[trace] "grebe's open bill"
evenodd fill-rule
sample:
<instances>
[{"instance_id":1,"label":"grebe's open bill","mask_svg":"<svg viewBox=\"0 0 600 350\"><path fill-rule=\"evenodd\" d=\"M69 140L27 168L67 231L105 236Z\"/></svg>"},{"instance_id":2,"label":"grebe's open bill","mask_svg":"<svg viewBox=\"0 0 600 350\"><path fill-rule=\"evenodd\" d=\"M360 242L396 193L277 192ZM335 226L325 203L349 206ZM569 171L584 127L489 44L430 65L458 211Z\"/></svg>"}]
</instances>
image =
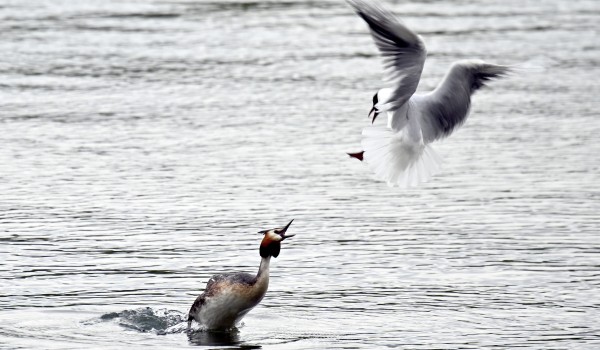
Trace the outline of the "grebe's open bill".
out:
<instances>
[{"instance_id":1,"label":"grebe's open bill","mask_svg":"<svg viewBox=\"0 0 600 350\"><path fill-rule=\"evenodd\" d=\"M287 235L285 235L285 233L294 220L293 218L284 228L278 229L264 230L257 232L264 235L268 233L270 231L274 231L274 233L279 235L282 239L280 240L283 240L287 238L295 236L295 234Z\"/></svg>"},{"instance_id":2,"label":"grebe's open bill","mask_svg":"<svg viewBox=\"0 0 600 350\"><path fill-rule=\"evenodd\" d=\"M287 235L285 235L285 233L294 220L293 218L281 231L279 234L281 235L282 239L283 240L287 238L289 238L295 236L295 234Z\"/></svg>"}]
</instances>

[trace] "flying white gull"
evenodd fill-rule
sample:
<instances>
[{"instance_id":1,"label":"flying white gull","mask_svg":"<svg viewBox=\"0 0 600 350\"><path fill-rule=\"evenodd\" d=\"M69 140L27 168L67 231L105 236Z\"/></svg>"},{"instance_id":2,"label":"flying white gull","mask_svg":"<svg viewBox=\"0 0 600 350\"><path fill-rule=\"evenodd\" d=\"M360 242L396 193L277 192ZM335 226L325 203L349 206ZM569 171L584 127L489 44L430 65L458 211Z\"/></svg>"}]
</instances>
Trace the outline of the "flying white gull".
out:
<instances>
[{"instance_id":1,"label":"flying white gull","mask_svg":"<svg viewBox=\"0 0 600 350\"><path fill-rule=\"evenodd\" d=\"M470 98L473 93L484 86L489 80L506 75L511 70L507 66L492 64L477 60L463 60L453 63L442 82L433 91L423 94L415 94L426 57L426 49L420 37L400 22L393 14L376 3L359 0L347 0L359 16L363 18L368 25L373 39L383 58L386 80L391 81L391 87L379 90L373 97L373 107L369 113L373 123L378 115L385 112L388 118L387 126L369 126L363 129L362 136L363 152L349 153L350 156L366 162L378 180L386 181L389 186L411 187L428 180L439 169L441 160L430 145L433 141L449 136L453 130L463 124L469 114Z\"/></svg>"}]
</instances>

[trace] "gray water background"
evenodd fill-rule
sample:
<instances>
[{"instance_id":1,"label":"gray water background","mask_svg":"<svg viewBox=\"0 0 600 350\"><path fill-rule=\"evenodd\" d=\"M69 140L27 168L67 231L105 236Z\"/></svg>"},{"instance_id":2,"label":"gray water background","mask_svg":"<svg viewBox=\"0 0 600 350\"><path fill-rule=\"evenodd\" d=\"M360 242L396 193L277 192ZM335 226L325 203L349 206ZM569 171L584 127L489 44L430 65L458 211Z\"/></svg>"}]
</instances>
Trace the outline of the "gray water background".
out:
<instances>
[{"instance_id":1,"label":"gray water background","mask_svg":"<svg viewBox=\"0 0 600 350\"><path fill-rule=\"evenodd\" d=\"M600 141L600 53L598 1L398 1L387 5L424 38L429 53L419 90L432 90L455 59L471 58L533 67L477 93L468 123L434 148L445 160L443 169L431 182L414 189L393 189L373 180L367 168L344 153L360 149L360 129L366 125L371 96L382 84L380 59L363 22L341 1L0 1L0 349L159 349L206 345L210 348L317 349L483 349L600 349ZM284 225L293 217L296 237L285 242L280 256L272 262L271 286L263 302L247 316L237 333L219 336L158 335L152 330L176 323L215 272L258 270L258 230Z\"/></svg>"}]
</instances>

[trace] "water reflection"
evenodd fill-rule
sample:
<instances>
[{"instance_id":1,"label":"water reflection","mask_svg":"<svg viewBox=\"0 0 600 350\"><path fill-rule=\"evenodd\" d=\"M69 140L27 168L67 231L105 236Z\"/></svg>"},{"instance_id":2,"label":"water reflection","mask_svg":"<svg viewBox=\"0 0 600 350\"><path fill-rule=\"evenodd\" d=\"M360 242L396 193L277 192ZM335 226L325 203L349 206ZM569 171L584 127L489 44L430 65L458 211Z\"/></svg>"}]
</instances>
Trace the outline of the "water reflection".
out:
<instances>
[{"instance_id":1,"label":"water reflection","mask_svg":"<svg viewBox=\"0 0 600 350\"><path fill-rule=\"evenodd\" d=\"M188 339L190 344L202 346L232 346L239 345L235 348L242 349L260 349L261 345L255 345L241 344L238 330L232 330L230 331L193 331L187 332Z\"/></svg>"}]
</instances>

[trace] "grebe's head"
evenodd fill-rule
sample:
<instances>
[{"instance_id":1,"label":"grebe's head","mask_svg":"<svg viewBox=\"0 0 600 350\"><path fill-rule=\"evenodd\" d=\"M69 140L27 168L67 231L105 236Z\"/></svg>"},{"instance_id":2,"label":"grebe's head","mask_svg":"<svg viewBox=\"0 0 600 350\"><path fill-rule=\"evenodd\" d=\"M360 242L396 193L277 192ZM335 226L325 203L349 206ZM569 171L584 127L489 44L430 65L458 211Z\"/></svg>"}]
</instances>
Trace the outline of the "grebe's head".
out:
<instances>
[{"instance_id":1,"label":"grebe's head","mask_svg":"<svg viewBox=\"0 0 600 350\"><path fill-rule=\"evenodd\" d=\"M261 231L259 233L265 234L260 246L260 253L261 257L266 258L272 256L276 258L279 254L280 250L280 242L295 235L286 234L287 230L293 221L293 219L284 227Z\"/></svg>"}]
</instances>

